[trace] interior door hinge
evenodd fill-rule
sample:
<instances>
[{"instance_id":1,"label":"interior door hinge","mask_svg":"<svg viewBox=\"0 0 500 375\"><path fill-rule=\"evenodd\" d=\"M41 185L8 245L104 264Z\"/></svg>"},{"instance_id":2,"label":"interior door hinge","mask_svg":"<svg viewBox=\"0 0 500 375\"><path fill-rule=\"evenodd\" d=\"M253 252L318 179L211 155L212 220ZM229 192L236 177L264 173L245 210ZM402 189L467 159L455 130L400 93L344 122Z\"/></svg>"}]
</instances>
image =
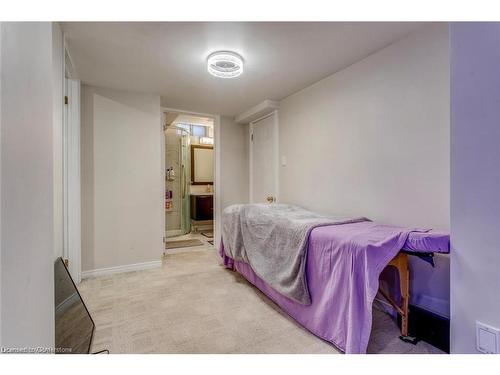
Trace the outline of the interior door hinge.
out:
<instances>
[{"instance_id":1,"label":"interior door hinge","mask_svg":"<svg viewBox=\"0 0 500 375\"><path fill-rule=\"evenodd\" d=\"M66 104L66 106L69 102L68 96L64 96L64 104Z\"/></svg>"},{"instance_id":2,"label":"interior door hinge","mask_svg":"<svg viewBox=\"0 0 500 375\"><path fill-rule=\"evenodd\" d=\"M252 132L251 137L251 138L252 143L254 139L253 134Z\"/></svg>"}]
</instances>

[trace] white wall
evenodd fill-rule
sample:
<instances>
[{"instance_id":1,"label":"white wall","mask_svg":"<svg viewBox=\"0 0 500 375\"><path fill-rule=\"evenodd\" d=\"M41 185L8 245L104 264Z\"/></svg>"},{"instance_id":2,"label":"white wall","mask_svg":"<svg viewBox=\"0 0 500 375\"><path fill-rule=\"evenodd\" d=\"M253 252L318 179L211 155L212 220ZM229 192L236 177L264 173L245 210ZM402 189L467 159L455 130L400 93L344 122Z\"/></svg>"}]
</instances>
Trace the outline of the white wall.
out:
<instances>
[{"instance_id":1,"label":"white wall","mask_svg":"<svg viewBox=\"0 0 500 375\"><path fill-rule=\"evenodd\" d=\"M50 23L2 23L1 28L1 158L1 279L0 283L2 324L0 337L3 347L54 347L54 285L53 268L54 252L53 189L54 173L53 164L52 79L52 27Z\"/></svg>"},{"instance_id":2,"label":"white wall","mask_svg":"<svg viewBox=\"0 0 500 375\"><path fill-rule=\"evenodd\" d=\"M163 236L164 194L161 167L163 141L160 114L160 99L157 95L126 92L82 85L81 125L82 231L82 271L155 261L159 261L163 250Z\"/></svg>"},{"instance_id":3,"label":"white wall","mask_svg":"<svg viewBox=\"0 0 500 375\"><path fill-rule=\"evenodd\" d=\"M220 126L220 140L221 166L221 204L222 210L228 206L237 203L243 203L248 202L249 189L248 178L248 169L249 165L248 154L248 126L235 123L233 119L222 115Z\"/></svg>"},{"instance_id":4,"label":"white wall","mask_svg":"<svg viewBox=\"0 0 500 375\"><path fill-rule=\"evenodd\" d=\"M52 23L52 60L53 58L52 73L53 107L53 134L54 156L54 253L55 258L63 255L63 104L64 67L63 36L59 23Z\"/></svg>"},{"instance_id":5,"label":"white wall","mask_svg":"<svg viewBox=\"0 0 500 375\"><path fill-rule=\"evenodd\" d=\"M400 225L449 229L449 66L447 25L428 25L405 38L281 101L280 106L280 155L287 157L287 167L280 167L280 198L282 202L296 204L316 211L367 217L379 222ZM448 307L449 279L447 271L448 260L444 258L438 261L445 264L434 272L418 259L414 261L413 302L446 315ZM425 297L421 293L435 293Z\"/></svg>"},{"instance_id":6,"label":"white wall","mask_svg":"<svg viewBox=\"0 0 500 375\"><path fill-rule=\"evenodd\" d=\"M2 151L1 144L2 138L1 134L2 130L2 73L2 30L3 26L1 21L0 23L0 347L2 347L2 260L1 262L2 256L2 228L1 221L2 217L1 212L1 165L2 167L1 159Z\"/></svg>"},{"instance_id":7,"label":"white wall","mask_svg":"<svg viewBox=\"0 0 500 375\"><path fill-rule=\"evenodd\" d=\"M230 205L238 203L248 203L249 199L249 181L248 176L249 172L248 147L248 126L235 123L233 118L221 115L219 127L215 129L215 149L219 149L220 153L216 153L216 173L220 173L220 184L215 186L216 199L220 199L220 206L216 200L215 205L220 208L220 212L216 212L217 217L215 231L215 246L219 246L221 235L220 229L217 225L220 221L220 215L223 209Z\"/></svg>"},{"instance_id":8,"label":"white wall","mask_svg":"<svg viewBox=\"0 0 500 375\"><path fill-rule=\"evenodd\" d=\"M479 321L500 329L500 195L500 128L499 124L500 112L500 46L499 41L500 23L456 23L450 25L451 49L451 87L452 91L451 114L451 223L452 231L451 278L451 353L477 353L475 346L475 322Z\"/></svg>"}]
</instances>

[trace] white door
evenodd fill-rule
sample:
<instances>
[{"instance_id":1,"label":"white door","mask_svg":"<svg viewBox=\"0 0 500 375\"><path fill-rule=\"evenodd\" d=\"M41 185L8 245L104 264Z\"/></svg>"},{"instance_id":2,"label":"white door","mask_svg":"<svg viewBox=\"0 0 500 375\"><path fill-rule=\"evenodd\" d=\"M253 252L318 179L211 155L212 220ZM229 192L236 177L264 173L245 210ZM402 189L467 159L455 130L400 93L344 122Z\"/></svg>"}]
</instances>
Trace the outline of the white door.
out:
<instances>
[{"instance_id":1,"label":"white door","mask_svg":"<svg viewBox=\"0 0 500 375\"><path fill-rule=\"evenodd\" d=\"M64 242L63 257L68 260L68 267L73 280L78 284L81 280L81 202L80 179L80 81L72 79L65 79L65 92L66 100L64 116L64 126L63 130L64 134L63 168L64 222Z\"/></svg>"},{"instance_id":2,"label":"white door","mask_svg":"<svg viewBox=\"0 0 500 375\"><path fill-rule=\"evenodd\" d=\"M272 203L277 201L278 183L277 157L278 153L277 146L278 117L277 110L271 114L250 124L250 202L255 203Z\"/></svg>"}]
</instances>

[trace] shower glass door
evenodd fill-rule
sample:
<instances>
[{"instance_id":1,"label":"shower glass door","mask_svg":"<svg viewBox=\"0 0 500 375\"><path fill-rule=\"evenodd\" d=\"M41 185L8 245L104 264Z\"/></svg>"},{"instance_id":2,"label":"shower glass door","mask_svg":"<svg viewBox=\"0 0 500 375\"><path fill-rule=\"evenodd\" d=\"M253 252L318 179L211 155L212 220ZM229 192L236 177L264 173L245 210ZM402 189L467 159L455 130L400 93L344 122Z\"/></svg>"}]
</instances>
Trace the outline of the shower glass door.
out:
<instances>
[{"instance_id":1,"label":"shower glass door","mask_svg":"<svg viewBox=\"0 0 500 375\"><path fill-rule=\"evenodd\" d=\"M181 137L181 153L180 157L181 161L181 191L181 206L181 230L183 234L189 233L191 229L190 206L190 197L189 186L191 179L190 175L191 171L190 164L190 135L184 130L183 134Z\"/></svg>"},{"instance_id":2,"label":"shower glass door","mask_svg":"<svg viewBox=\"0 0 500 375\"><path fill-rule=\"evenodd\" d=\"M165 167L166 171L165 175L166 179L165 205L166 237L172 237L182 235L189 233L191 229L189 184L190 178L190 133L185 129L173 126L168 126L165 131Z\"/></svg>"}]
</instances>

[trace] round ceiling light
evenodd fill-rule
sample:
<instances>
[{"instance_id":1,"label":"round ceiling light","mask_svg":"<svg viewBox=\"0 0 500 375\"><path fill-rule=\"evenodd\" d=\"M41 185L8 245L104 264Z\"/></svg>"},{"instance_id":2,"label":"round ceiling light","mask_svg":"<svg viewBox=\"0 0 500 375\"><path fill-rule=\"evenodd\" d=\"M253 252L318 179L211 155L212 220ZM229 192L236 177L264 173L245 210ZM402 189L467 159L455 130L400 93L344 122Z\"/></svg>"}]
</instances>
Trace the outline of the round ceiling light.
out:
<instances>
[{"instance_id":1,"label":"round ceiling light","mask_svg":"<svg viewBox=\"0 0 500 375\"><path fill-rule=\"evenodd\" d=\"M218 51L209 55L207 61L207 69L209 73L217 77L224 78L234 78L240 76L243 72L243 60L241 56L233 52L225 51Z\"/></svg>"}]
</instances>

